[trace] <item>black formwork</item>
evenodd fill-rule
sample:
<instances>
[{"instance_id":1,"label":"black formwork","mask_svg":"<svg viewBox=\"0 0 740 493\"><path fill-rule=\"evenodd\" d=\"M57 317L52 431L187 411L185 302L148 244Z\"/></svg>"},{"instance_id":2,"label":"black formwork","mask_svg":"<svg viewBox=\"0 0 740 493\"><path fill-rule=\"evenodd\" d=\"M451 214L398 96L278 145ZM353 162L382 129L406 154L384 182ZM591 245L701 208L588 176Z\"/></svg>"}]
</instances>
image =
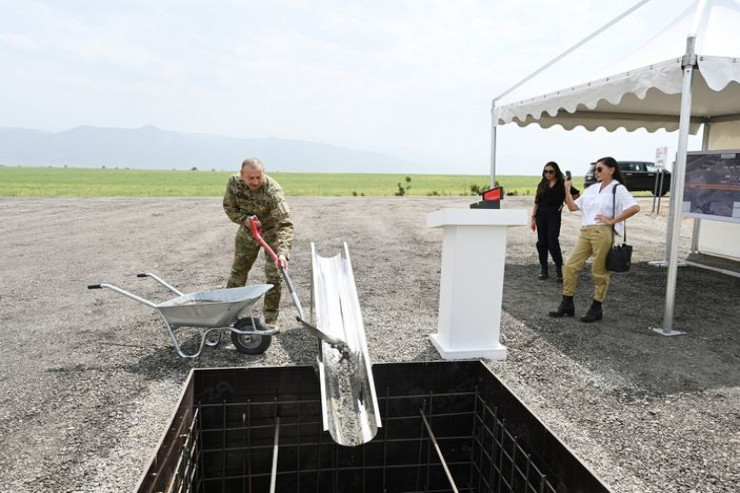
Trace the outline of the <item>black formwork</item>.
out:
<instances>
[{"instance_id":1,"label":"black formwork","mask_svg":"<svg viewBox=\"0 0 740 493\"><path fill-rule=\"evenodd\" d=\"M337 446L323 430L319 383L315 369L309 366L236 369L194 369L190 375L177 410L147 471L143 474L137 492L270 492L368 492L446 492L597 493L609 491L480 361L377 364L372 365L383 425L370 443L355 447Z\"/></svg>"}]
</instances>

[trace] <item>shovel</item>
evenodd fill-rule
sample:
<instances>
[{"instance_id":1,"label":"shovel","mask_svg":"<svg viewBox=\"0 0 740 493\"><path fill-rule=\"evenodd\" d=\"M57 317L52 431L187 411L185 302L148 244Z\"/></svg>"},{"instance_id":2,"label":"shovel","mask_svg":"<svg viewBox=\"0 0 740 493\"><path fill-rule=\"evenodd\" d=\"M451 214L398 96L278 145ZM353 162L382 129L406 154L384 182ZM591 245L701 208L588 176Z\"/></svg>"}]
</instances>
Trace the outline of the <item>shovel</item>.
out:
<instances>
[{"instance_id":1,"label":"shovel","mask_svg":"<svg viewBox=\"0 0 740 493\"><path fill-rule=\"evenodd\" d=\"M298 313L296 319L305 329L318 338L326 342L341 353L343 360L349 358L353 352L346 342L335 338L328 335L309 323L304 318L304 312L284 263L279 258L274 251L265 241L261 235L261 224L256 216L253 215L248 218L249 227L253 238L262 246L278 267L285 281L289 292Z\"/></svg>"}]
</instances>

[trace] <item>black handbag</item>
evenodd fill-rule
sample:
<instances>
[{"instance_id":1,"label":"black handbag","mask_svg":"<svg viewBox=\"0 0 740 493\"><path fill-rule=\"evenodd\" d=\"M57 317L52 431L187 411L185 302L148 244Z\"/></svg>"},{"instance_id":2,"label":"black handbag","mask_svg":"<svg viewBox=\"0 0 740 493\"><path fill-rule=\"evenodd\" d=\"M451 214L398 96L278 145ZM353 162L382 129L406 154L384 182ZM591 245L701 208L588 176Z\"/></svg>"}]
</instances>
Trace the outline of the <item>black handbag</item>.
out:
<instances>
[{"instance_id":1,"label":"black handbag","mask_svg":"<svg viewBox=\"0 0 740 493\"><path fill-rule=\"evenodd\" d=\"M626 222L625 220L624 235L624 240L621 245L613 245L612 249L608 252L606 260L606 269L612 272L626 272L630 269L633 246L626 244ZM616 197L616 189L618 185L613 188L613 217L616 217L615 203ZM614 226L612 226L612 233L613 239L615 234Z\"/></svg>"}]
</instances>

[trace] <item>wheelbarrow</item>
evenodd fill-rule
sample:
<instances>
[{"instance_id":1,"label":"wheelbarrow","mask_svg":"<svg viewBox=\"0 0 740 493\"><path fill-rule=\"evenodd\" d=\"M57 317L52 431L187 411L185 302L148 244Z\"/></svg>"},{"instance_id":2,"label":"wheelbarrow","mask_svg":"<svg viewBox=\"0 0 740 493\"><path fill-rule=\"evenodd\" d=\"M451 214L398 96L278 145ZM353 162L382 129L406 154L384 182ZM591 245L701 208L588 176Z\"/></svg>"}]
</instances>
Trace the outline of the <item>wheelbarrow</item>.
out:
<instances>
[{"instance_id":1,"label":"wheelbarrow","mask_svg":"<svg viewBox=\"0 0 740 493\"><path fill-rule=\"evenodd\" d=\"M142 298L111 284L98 284L88 285L88 289L109 289L157 310L164 322L178 354L184 358L195 358L201 354L205 346L214 347L218 345L223 331L230 331L232 342L238 351L244 354L255 355L264 353L270 345L272 337L279 330L266 327L253 313L256 304L264 294L272 288L272 284L261 284L243 287L204 291L186 294L178 290L153 273L140 273L137 277L149 277L179 296L162 303L155 303ZM196 328L200 337L200 343L196 352L189 354L183 351L176 335L177 330L185 327Z\"/></svg>"}]
</instances>

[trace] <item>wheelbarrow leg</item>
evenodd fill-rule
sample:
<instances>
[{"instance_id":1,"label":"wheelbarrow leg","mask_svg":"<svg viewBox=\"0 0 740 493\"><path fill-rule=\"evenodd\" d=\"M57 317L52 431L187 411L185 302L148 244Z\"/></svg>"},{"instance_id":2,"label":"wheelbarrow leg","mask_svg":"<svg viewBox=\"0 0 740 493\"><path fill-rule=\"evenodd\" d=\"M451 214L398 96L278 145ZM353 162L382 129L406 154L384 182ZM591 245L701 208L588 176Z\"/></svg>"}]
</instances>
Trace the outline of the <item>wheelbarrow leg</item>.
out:
<instances>
[{"instance_id":1,"label":"wheelbarrow leg","mask_svg":"<svg viewBox=\"0 0 740 493\"><path fill-rule=\"evenodd\" d=\"M200 340L199 349L195 353L189 354L184 352L181 347L174 331L180 327L172 327L168 320L160 313L160 315L166 326L176 351L181 358L197 358L201 354L206 343L206 337L213 331L222 329L213 328L204 330L199 328Z\"/></svg>"}]
</instances>

